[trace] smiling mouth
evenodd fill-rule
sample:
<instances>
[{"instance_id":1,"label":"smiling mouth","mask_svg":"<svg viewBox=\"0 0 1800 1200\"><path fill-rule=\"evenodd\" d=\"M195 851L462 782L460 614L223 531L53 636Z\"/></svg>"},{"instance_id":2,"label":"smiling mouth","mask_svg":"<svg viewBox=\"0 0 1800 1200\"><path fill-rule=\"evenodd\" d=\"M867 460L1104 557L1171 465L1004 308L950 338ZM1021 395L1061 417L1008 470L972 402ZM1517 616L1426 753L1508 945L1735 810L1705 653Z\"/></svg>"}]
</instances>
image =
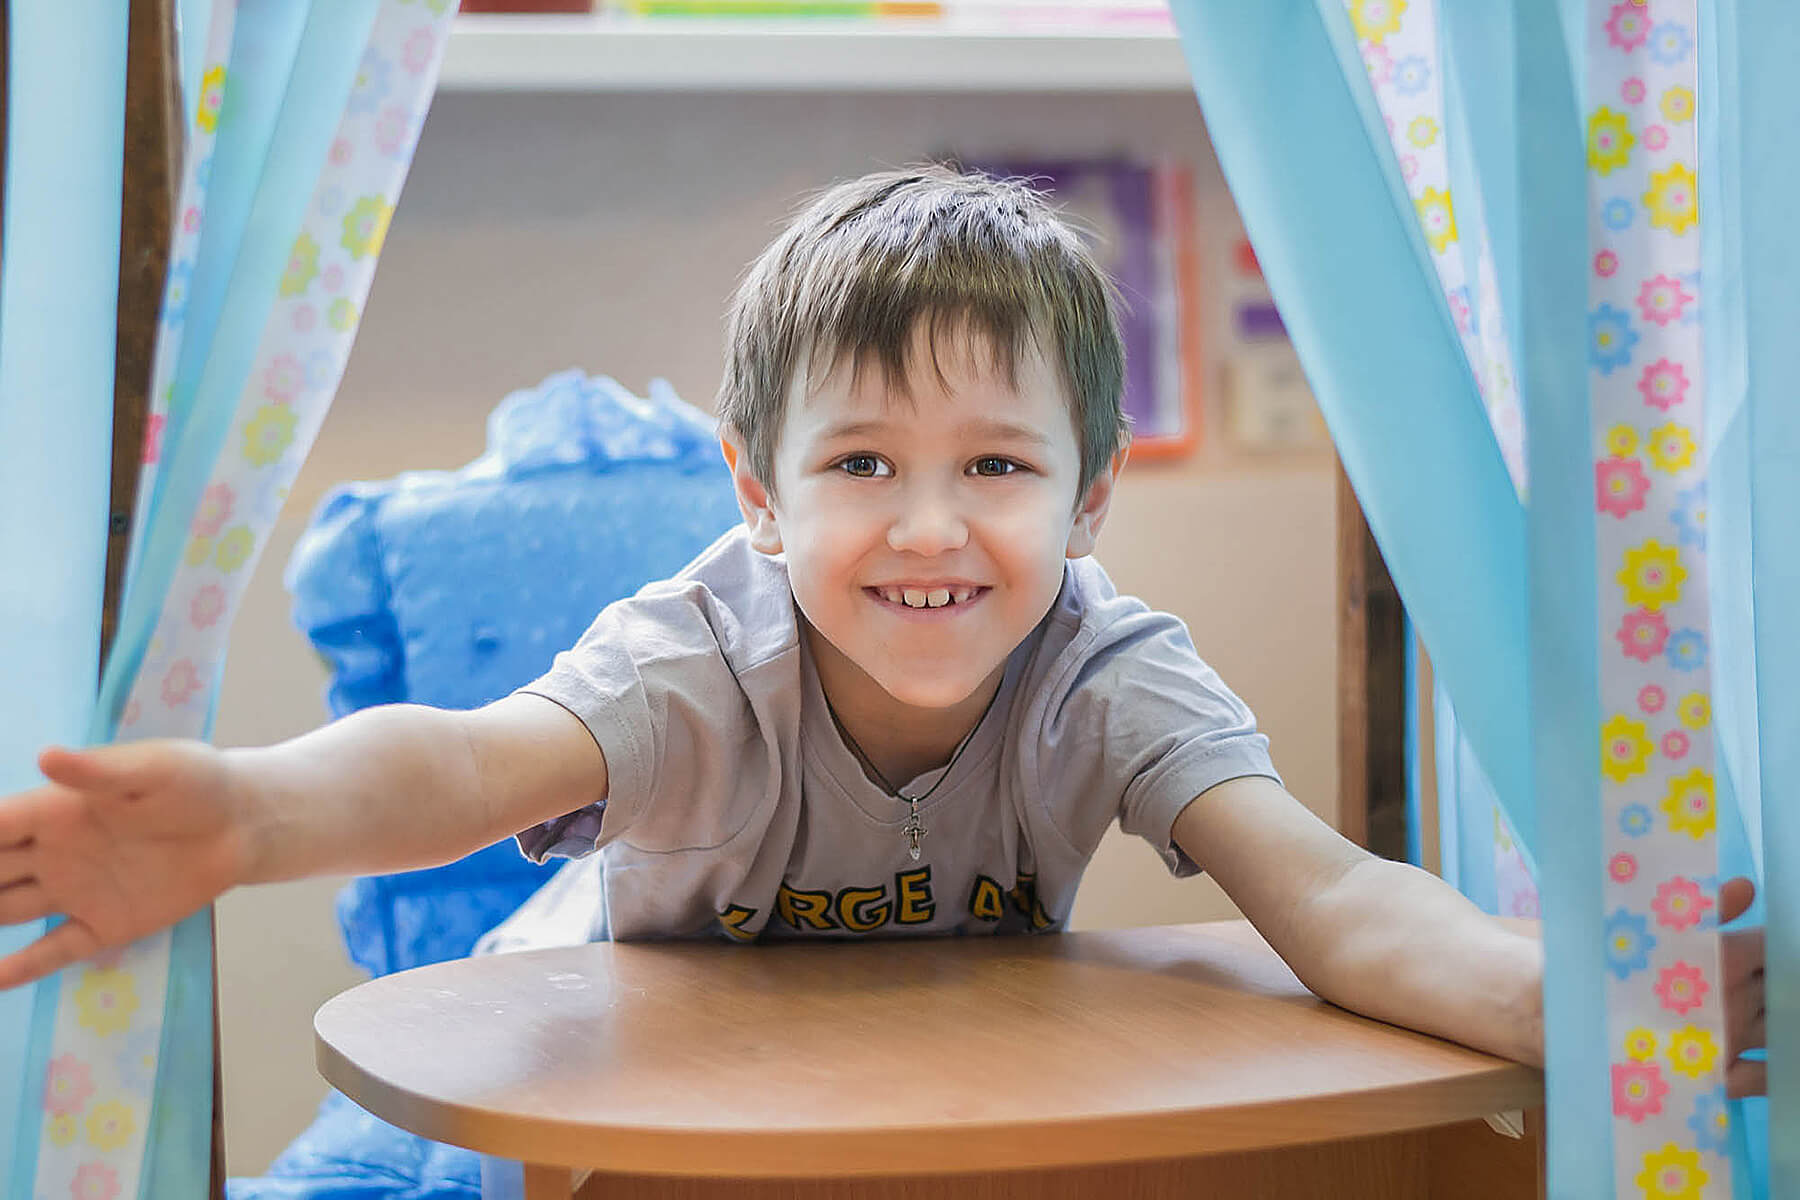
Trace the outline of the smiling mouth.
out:
<instances>
[{"instance_id":1,"label":"smiling mouth","mask_svg":"<svg viewBox=\"0 0 1800 1200\"><path fill-rule=\"evenodd\" d=\"M978 599L990 589L986 587L974 587L925 589L911 588L864 588L867 593L889 604L915 611L930 611L963 607Z\"/></svg>"}]
</instances>

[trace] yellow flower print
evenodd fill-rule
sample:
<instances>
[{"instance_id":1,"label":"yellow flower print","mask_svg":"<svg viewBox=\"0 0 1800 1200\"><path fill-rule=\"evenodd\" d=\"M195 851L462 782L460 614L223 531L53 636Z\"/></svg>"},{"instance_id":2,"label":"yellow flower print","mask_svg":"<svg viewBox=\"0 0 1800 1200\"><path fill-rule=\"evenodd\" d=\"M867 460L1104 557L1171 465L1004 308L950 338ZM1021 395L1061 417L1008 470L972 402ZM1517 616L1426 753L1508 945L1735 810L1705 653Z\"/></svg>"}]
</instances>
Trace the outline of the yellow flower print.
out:
<instances>
[{"instance_id":1,"label":"yellow flower print","mask_svg":"<svg viewBox=\"0 0 1800 1200\"><path fill-rule=\"evenodd\" d=\"M1427 187L1415 202L1420 222L1433 252L1442 254L1450 243L1458 239L1451 197L1448 191Z\"/></svg>"},{"instance_id":2,"label":"yellow flower print","mask_svg":"<svg viewBox=\"0 0 1800 1200\"><path fill-rule=\"evenodd\" d=\"M1638 434L1629 426L1621 424L1611 428L1606 435L1606 446L1611 455L1617 457L1630 457L1636 453L1639 445Z\"/></svg>"},{"instance_id":3,"label":"yellow flower print","mask_svg":"<svg viewBox=\"0 0 1800 1200\"><path fill-rule=\"evenodd\" d=\"M1630 129L1628 116L1602 105L1589 119L1587 148L1589 166L1603 176L1628 162L1631 148L1635 143L1635 138Z\"/></svg>"},{"instance_id":4,"label":"yellow flower print","mask_svg":"<svg viewBox=\"0 0 1800 1200\"><path fill-rule=\"evenodd\" d=\"M215 561L220 570L228 573L236 570L250 557L255 545L254 534L247 525L239 525L227 531L219 540Z\"/></svg>"},{"instance_id":5,"label":"yellow flower print","mask_svg":"<svg viewBox=\"0 0 1800 1200\"><path fill-rule=\"evenodd\" d=\"M1653 1031L1647 1028L1639 1027L1629 1032L1624 1039L1624 1051L1627 1057L1634 1061L1641 1062L1652 1061L1656 1055L1657 1040Z\"/></svg>"},{"instance_id":6,"label":"yellow flower print","mask_svg":"<svg viewBox=\"0 0 1800 1200\"><path fill-rule=\"evenodd\" d=\"M66 1147L74 1141L79 1131L78 1119L72 1114L63 1114L51 1118L46 1124L46 1133L51 1144L57 1147Z\"/></svg>"},{"instance_id":7,"label":"yellow flower print","mask_svg":"<svg viewBox=\"0 0 1800 1200\"><path fill-rule=\"evenodd\" d=\"M1681 723L1689 729L1698 730L1706 727L1710 721L1710 700L1706 694L1699 692L1692 692L1683 697L1676 708Z\"/></svg>"},{"instance_id":8,"label":"yellow flower print","mask_svg":"<svg viewBox=\"0 0 1800 1200\"><path fill-rule=\"evenodd\" d=\"M184 563L190 567L197 567L206 561L211 555L213 547L213 542L211 538L203 536L196 536L190 541L184 556Z\"/></svg>"},{"instance_id":9,"label":"yellow flower print","mask_svg":"<svg viewBox=\"0 0 1800 1200\"><path fill-rule=\"evenodd\" d=\"M1670 779L1668 789L1660 806L1669 815L1671 828L1676 832L1684 832L1697 841L1714 831L1716 824L1715 785L1712 775L1699 767L1684 774Z\"/></svg>"},{"instance_id":10,"label":"yellow flower print","mask_svg":"<svg viewBox=\"0 0 1800 1200\"><path fill-rule=\"evenodd\" d=\"M1654 538L1637 547L1626 550L1624 564L1615 578L1624 589L1627 607L1659 611L1664 605L1678 602L1687 573L1681 563L1678 547L1664 545Z\"/></svg>"},{"instance_id":11,"label":"yellow flower print","mask_svg":"<svg viewBox=\"0 0 1800 1200\"><path fill-rule=\"evenodd\" d=\"M1682 123L1693 119L1695 109L1695 98L1692 90L1684 86L1672 86L1663 93L1660 106L1663 115L1670 123Z\"/></svg>"},{"instance_id":12,"label":"yellow flower print","mask_svg":"<svg viewBox=\"0 0 1800 1200\"><path fill-rule=\"evenodd\" d=\"M1695 172L1679 161L1664 171L1651 173L1651 188L1642 198L1651 215L1650 220L1653 226L1667 229L1675 235L1685 234L1696 222L1698 215Z\"/></svg>"},{"instance_id":13,"label":"yellow flower print","mask_svg":"<svg viewBox=\"0 0 1800 1200\"><path fill-rule=\"evenodd\" d=\"M1421 115L1409 123L1407 133L1408 139L1413 146L1420 148L1426 148L1434 144L1438 137L1439 127L1432 117Z\"/></svg>"},{"instance_id":14,"label":"yellow flower print","mask_svg":"<svg viewBox=\"0 0 1800 1200\"><path fill-rule=\"evenodd\" d=\"M1655 466L1667 473L1674 474L1691 466L1696 459L1697 445L1690 429L1677 423L1668 423L1650 432L1648 440L1648 454Z\"/></svg>"},{"instance_id":15,"label":"yellow flower print","mask_svg":"<svg viewBox=\"0 0 1800 1200\"><path fill-rule=\"evenodd\" d=\"M254 466L269 466L277 461L293 440L297 418L292 408L284 404L268 404L259 408L245 428L243 451L244 458Z\"/></svg>"},{"instance_id":16,"label":"yellow flower print","mask_svg":"<svg viewBox=\"0 0 1800 1200\"><path fill-rule=\"evenodd\" d=\"M117 969L93 969L84 973L74 998L78 1013L78 1024L102 1036L125 1031L139 1004L131 973Z\"/></svg>"},{"instance_id":17,"label":"yellow flower print","mask_svg":"<svg viewBox=\"0 0 1800 1200\"><path fill-rule=\"evenodd\" d=\"M1709 1032L1695 1025L1688 1025L1670 1035L1667 1055L1673 1070L1691 1078L1697 1078L1711 1069L1717 1056L1718 1049Z\"/></svg>"},{"instance_id":18,"label":"yellow flower print","mask_svg":"<svg viewBox=\"0 0 1800 1200\"><path fill-rule=\"evenodd\" d=\"M97 1148L104 1151L116 1150L124 1146L136 1130L133 1110L124 1102L113 1101L95 1105L87 1119L88 1140Z\"/></svg>"},{"instance_id":19,"label":"yellow flower print","mask_svg":"<svg viewBox=\"0 0 1800 1200\"><path fill-rule=\"evenodd\" d=\"M1653 750L1653 745L1646 735L1646 725L1621 714L1615 714L1606 723L1601 730L1602 771L1608 778L1621 783L1646 770L1646 763Z\"/></svg>"},{"instance_id":20,"label":"yellow flower print","mask_svg":"<svg viewBox=\"0 0 1800 1200\"><path fill-rule=\"evenodd\" d=\"M354 327L357 317L356 307L349 299L341 297L332 302L327 311L327 323L337 332L348 332Z\"/></svg>"},{"instance_id":21,"label":"yellow flower print","mask_svg":"<svg viewBox=\"0 0 1800 1200\"><path fill-rule=\"evenodd\" d=\"M311 282L318 274L319 245L307 233L302 232L298 237L291 251L287 268L280 283L279 294L283 297L294 297L303 294Z\"/></svg>"},{"instance_id":22,"label":"yellow flower print","mask_svg":"<svg viewBox=\"0 0 1800 1200\"><path fill-rule=\"evenodd\" d=\"M196 124L203 132L212 133L216 131L219 114L222 108L226 73L224 65L215 64L204 73L201 86L200 103L196 113Z\"/></svg>"},{"instance_id":23,"label":"yellow flower print","mask_svg":"<svg viewBox=\"0 0 1800 1200\"><path fill-rule=\"evenodd\" d=\"M355 260L379 254L393 214L393 208L377 195L360 198L344 219L341 245Z\"/></svg>"},{"instance_id":24,"label":"yellow flower print","mask_svg":"<svg viewBox=\"0 0 1800 1200\"><path fill-rule=\"evenodd\" d=\"M1389 35L1400 30L1401 18L1407 7L1408 0L1352 0L1349 13L1357 39L1379 44Z\"/></svg>"},{"instance_id":25,"label":"yellow flower print","mask_svg":"<svg viewBox=\"0 0 1800 1200\"><path fill-rule=\"evenodd\" d=\"M1645 1200L1701 1200L1702 1189L1709 1180L1709 1174L1700 1167L1699 1150L1685 1150L1670 1141L1662 1149L1645 1155L1643 1169L1635 1178L1636 1185L1643 1190Z\"/></svg>"}]
</instances>

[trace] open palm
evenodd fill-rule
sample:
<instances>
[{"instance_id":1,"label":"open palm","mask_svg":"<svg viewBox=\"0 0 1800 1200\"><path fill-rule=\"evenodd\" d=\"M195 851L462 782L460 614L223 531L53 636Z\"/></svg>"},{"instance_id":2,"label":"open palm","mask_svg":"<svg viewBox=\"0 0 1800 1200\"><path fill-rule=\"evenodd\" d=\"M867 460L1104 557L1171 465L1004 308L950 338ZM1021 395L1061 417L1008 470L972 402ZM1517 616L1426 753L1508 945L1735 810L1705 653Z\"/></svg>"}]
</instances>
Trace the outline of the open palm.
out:
<instances>
[{"instance_id":1,"label":"open palm","mask_svg":"<svg viewBox=\"0 0 1800 1200\"><path fill-rule=\"evenodd\" d=\"M234 819L223 755L200 742L147 741L80 752L49 748L38 759L47 784L0 800L0 924L16 924L58 914L67 918L34 943L0 959L0 990L16 987L176 923L238 881L243 860L243 836Z\"/></svg>"}]
</instances>

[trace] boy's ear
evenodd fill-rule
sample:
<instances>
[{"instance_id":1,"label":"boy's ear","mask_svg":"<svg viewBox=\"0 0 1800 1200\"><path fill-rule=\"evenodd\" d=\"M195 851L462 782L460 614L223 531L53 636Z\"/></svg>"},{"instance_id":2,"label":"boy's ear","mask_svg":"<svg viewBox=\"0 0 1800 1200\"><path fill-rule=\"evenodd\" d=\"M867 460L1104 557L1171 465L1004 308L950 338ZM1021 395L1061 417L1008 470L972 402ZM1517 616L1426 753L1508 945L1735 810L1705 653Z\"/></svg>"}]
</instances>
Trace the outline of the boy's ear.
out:
<instances>
[{"instance_id":1,"label":"boy's ear","mask_svg":"<svg viewBox=\"0 0 1800 1200\"><path fill-rule=\"evenodd\" d=\"M721 448L731 474L735 493L754 549L772 555L782 552L781 538L768 490L754 475L740 435L735 430L727 429L721 434Z\"/></svg>"},{"instance_id":2,"label":"boy's ear","mask_svg":"<svg viewBox=\"0 0 1800 1200\"><path fill-rule=\"evenodd\" d=\"M1077 510L1066 548L1066 558L1079 558L1093 553L1099 533L1106 519L1117 478L1127 459L1130 450L1128 446L1116 453L1106 468L1091 483Z\"/></svg>"}]
</instances>

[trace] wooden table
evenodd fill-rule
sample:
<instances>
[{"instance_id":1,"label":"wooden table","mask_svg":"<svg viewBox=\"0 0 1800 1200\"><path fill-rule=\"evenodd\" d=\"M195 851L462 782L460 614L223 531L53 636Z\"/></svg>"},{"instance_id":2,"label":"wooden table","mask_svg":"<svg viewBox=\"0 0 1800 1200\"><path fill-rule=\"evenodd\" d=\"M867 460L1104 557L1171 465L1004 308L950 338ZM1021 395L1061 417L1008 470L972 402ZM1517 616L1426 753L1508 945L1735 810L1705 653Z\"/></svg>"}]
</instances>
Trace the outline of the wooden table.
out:
<instances>
[{"instance_id":1,"label":"wooden table","mask_svg":"<svg viewBox=\"0 0 1800 1200\"><path fill-rule=\"evenodd\" d=\"M600 944L447 962L369 981L330 1000L316 1014L318 1067L329 1081L378 1117L430 1138L525 1162L529 1198L584 1196L679 1200L857 1197L886 1200L1118 1197L1526 1198L1542 1195L1541 1073L1325 1005L1306 990L1245 921L1032 937L764 945ZM1505 1138L1478 1118L1509 1109L1534 1111L1527 1138Z\"/></svg>"}]
</instances>

